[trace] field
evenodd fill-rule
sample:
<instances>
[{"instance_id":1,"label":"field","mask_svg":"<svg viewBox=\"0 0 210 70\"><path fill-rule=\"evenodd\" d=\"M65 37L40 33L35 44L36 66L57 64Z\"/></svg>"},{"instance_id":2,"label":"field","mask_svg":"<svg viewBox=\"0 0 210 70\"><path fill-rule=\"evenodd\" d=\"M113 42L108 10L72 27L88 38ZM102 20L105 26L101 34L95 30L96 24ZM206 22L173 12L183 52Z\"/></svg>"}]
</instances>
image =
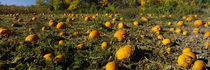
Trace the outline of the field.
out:
<instances>
[{"instance_id":1,"label":"field","mask_svg":"<svg viewBox=\"0 0 210 70\"><path fill-rule=\"evenodd\" d=\"M210 19L208 14L199 14L181 15L173 14L169 15L149 14L139 12L135 17L128 17L123 14L113 13L102 14L98 13L94 14L76 14L72 13L52 14L39 13L29 14L0 14L0 26L5 28L11 30L11 34L1 35L0 38L0 69L21 70L76 70L103 70L107 67L106 64L113 61L119 70L170 70L191 69L191 67L187 68L180 66L177 62L178 58L182 53L183 48L191 48L192 52L196 55L197 59L195 60L202 60L206 65L205 69L209 69L210 65L209 60L210 62L209 43L210 41L209 34L204 38L205 33L210 32L209 23ZM129 45L132 51L129 52L129 56L121 60L118 58L116 53L120 48ZM127 32L121 37L114 37L115 32L119 30L124 30ZM39 38L26 39L26 37L31 34L35 34ZM202 25L194 25L195 20L202 20ZM93 30L97 30L96 35L93 36L93 38L89 36ZM165 45L161 42L167 38L171 41ZM52 20L56 23L58 23L57 26L50 26L49 24ZM178 26L178 21L184 21L183 25ZM58 24L63 22L65 25L59 28ZM107 46L101 47L103 42L107 42ZM161 29L153 28L157 25L159 25ZM192 30L195 28L199 28L199 31ZM180 32L176 29L181 29L181 32ZM109 21L111 24L105 23ZM140 23L136 23L134 26L135 21ZM64 35L59 33L64 32ZM146 17L143 20L142 17ZM121 57L124 54L122 52Z\"/></svg>"}]
</instances>

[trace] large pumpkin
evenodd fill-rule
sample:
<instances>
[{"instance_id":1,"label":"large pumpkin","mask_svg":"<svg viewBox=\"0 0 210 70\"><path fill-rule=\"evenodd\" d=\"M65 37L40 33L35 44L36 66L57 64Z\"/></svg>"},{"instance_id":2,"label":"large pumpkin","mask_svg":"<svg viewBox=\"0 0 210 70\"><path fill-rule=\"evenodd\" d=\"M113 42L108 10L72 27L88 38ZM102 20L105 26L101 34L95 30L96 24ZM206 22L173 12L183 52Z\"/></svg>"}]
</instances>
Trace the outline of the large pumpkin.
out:
<instances>
[{"instance_id":1,"label":"large pumpkin","mask_svg":"<svg viewBox=\"0 0 210 70\"><path fill-rule=\"evenodd\" d=\"M35 42L39 40L39 37L37 35L33 34L29 35L25 38L25 41L30 42Z\"/></svg>"},{"instance_id":2,"label":"large pumpkin","mask_svg":"<svg viewBox=\"0 0 210 70\"><path fill-rule=\"evenodd\" d=\"M194 20L194 25L198 26L202 26L203 25L203 21L201 20L196 20L195 22Z\"/></svg>"},{"instance_id":3,"label":"large pumpkin","mask_svg":"<svg viewBox=\"0 0 210 70\"><path fill-rule=\"evenodd\" d=\"M66 24L63 22L59 22L56 27L58 29L65 29L66 28Z\"/></svg>"},{"instance_id":4,"label":"large pumpkin","mask_svg":"<svg viewBox=\"0 0 210 70\"><path fill-rule=\"evenodd\" d=\"M99 38L100 37L100 33L96 30L94 30L90 32L89 37L90 39Z\"/></svg>"},{"instance_id":5,"label":"large pumpkin","mask_svg":"<svg viewBox=\"0 0 210 70\"><path fill-rule=\"evenodd\" d=\"M0 36L2 36L11 35L12 33L10 30L2 27L0 29Z\"/></svg>"},{"instance_id":6,"label":"large pumpkin","mask_svg":"<svg viewBox=\"0 0 210 70\"><path fill-rule=\"evenodd\" d=\"M205 65L203 61L199 60L196 60L193 65L192 70L204 70L205 69Z\"/></svg>"},{"instance_id":7,"label":"large pumpkin","mask_svg":"<svg viewBox=\"0 0 210 70\"><path fill-rule=\"evenodd\" d=\"M184 68L189 67L190 67L193 62L191 57L184 54L183 54L179 56L177 61L179 66L186 67Z\"/></svg>"},{"instance_id":8,"label":"large pumpkin","mask_svg":"<svg viewBox=\"0 0 210 70\"><path fill-rule=\"evenodd\" d=\"M122 47L116 52L115 56L116 56L118 60L121 60L129 58L130 54L131 56L132 49L130 45L125 45L127 46Z\"/></svg>"},{"instance_id":9,"label":"large pumpkin","mask_svg":"<svg viewBox=\"0 0 210 70\"><path fill-rule=\"evenodd\" d=\"M116 64L114 63L116 62L108 62L105 67L105 70L117 70L118 69Z\"/></svg>"}]
</instances>

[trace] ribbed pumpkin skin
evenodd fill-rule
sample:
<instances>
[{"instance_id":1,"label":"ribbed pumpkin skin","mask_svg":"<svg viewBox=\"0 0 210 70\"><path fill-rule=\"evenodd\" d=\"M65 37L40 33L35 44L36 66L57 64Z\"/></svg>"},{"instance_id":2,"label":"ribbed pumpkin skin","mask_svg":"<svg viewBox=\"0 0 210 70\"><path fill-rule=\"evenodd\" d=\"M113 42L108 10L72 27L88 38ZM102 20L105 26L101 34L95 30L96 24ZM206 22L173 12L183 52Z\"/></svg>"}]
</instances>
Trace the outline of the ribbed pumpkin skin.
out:
<instances>
[{"instance_id":1,"label":"ribbed pumpkin skin","mask_svg":"<svg viewBox=\"0 0 210 70\"><path fill-rule=\"evenodd\" d=\"M100 37L100 33L96 30L94 30L90 32L89 37L90 39L99 38Z\"/></svg>"},{"instance_id":2,"label":"ribbed pumpkin skin","mask_svg":"<svg viewBox=\"0 0 210 70\"><path fill-rule=\"evenodd\" d=\"M174 31L178 34L179 34L183 31L182 30L178 28Z\"/></svg>"},{"instance_id":3,"label":"ribbed pumpkin skin","mask_svg":"<svg viewBox=\"0 0 210 70\"><path fill-rule=\"evenodd\" d=\"M127 32L124 30L119 30L115 32L114 37L118 39L119 42L122 42L127 35Z\"/></svg>"},{"instance_id":4,"label":"ribbed pumpkin skin","mask_svg":"<svg viewBox=\"0 0 210 70\"><path fill-rule=\"evenodd\" d=\"M113 24L109 21L108 20L105 24L106 27L111 27L112 25Z\"/></svg>"},{"instance_id":5,"label":"ribbed pumpkin skin","mask_svg":"<svg viewBox=\"0 0 210 70\"><path fill-rule=\"evenodd\" d=\"M59 22L56 27L58 29L65 29L66 28L66 24L62 22Z\"/></svg>"},{"instance_id":6,"label":"ribbed pumpkin skin","mask_svg":"<svg viewBox=\"0 0 210 70\"><path fill-rule=\"evenodd\" d=\"M182 26L184 23L184 21L179 21L177 24L177 26Z\"/></svg>"},{"instance_id":7,"label":"ribbed pumpkin skin","mask_svg":"<svg viewBox=\"0 0 210 70\"><path fill-rule=\"evenodd\" d=\"M108 42L104 42L101 44L101 48L104 49L106 48L108 44L106 43Z\"/></svg>"},{"instance_id":8,"label":"ribbed pumpkin skin","mask_svg":"<svg viewBox=\"0 0 210 70\"><path fill-rule=\"evenodd\" d=\"M118 28L124 28L125 26L123 22L121 22L118 24Z\"/></svg>"},{"instance_id":9,"label":"ribbed pumpkin skin","mask_svg":"<svg viewBox=\"0 0 210 70\"><path fill-rule=\"evenodd\" d=\"M202 26L203 25L203 21L201 20L196 20L195 22L194 20L194 25L198 26Z\"/></svg>"},{"instance_id":10,"label":"ribbed pumpkin skin","mask_svg":"<svg viewBox=\"0 0 210 70\"><path fill-rule=\"evenodd\" d=\"M122 60L128 58L131 54L132 49L130 45L125 45L127 46L122 47L116 52L115 56L116 56L118 60Z\"/></svg>"},{"instance_id":11,"label":"ribbed pumpkin skin","mask_svg":"<svg viewBox=\"0 0 210 70\"><path fill-rule=\"evenodd\" d=\"M157 25L153 27L152 30L154 32L158 32L162 31L162 29L160 25Z\"/></svg>"},{"instance_id":12,"label":"ribbed pumpkin skin","mask_svg":"<svg viewBox=\"0 0 210 70\"><path fill-rule=\"evenodd\" d=\"M200 60L196 60L194 63L193 68L192 66L192 70L202 70L206 67L205 66L204 62Z\"/></svg>"},{"instance_id":13,"label":"ribbed pumpkin skin","mask_svg":"<svg viewBox=\"0 0 210 70\"><path fill-rule=\"evenodd\" d=\"M134 23L132 23L136 26L139 26L140 23L138 21L134 21Z\"/></svg>"},{"instance_id":14,"label":"ribbed pumpkin skin","mask_svg":"<svg viewBox=\"0 0 210 70\"><path fill-rule=\"evenodd\" d=\"M191 57L191 58L196 59L196 57L194 53L192 52L184 52L186 53L182 53L184 54Z\"/></svg>"},{"instance_id":15,"label":"ribbed pumpkin skin","mask_svg":"<svg viewBox=\"0 0 210 70\"><path fill-rule=\"evenodd\" d=\"M106 64L105 69L106 70L117 70L117 64L116 66L115 62L110 62Z\"/></svg>"},{"instance_id":16,"label":"ribbed pumpkin skin","mask_svg":"<svg viewBox=\"0 0 210 70\"><path fill-rule=\"evenodd\" d=\"M182 50L182 53L191 52L191 49L190 48L186 48Z\"/></svg>"},{"instance_id":17,"label":"ribbed pumpkin skin","mask_svg":"<svg viewBox=\"0 0 210 70\"><path fill-rule=\"evenodd\" d=\"M200 30L199 28L194 28L193 31L193 33L198 34Z\"/></svg>"}]
</instances>

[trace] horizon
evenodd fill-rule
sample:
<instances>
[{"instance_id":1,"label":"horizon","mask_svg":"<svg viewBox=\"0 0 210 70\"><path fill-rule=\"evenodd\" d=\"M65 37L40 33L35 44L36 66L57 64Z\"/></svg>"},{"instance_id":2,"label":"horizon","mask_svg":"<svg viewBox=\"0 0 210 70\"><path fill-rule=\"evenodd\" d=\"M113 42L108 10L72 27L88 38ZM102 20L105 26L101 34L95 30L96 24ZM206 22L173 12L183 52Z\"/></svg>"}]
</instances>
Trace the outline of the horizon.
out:
<instances>
[{"instance_id":1,"label":"horizon","mask_svg":"<svg viewBox=\"0 0 210 70\"><path fill-rule=\"evenodd\" d=\"M9 5L22 6L28 6L35 5L36 4L36 0L0 0L0 4L5 5Z\"/></svg>"}]
</instances>

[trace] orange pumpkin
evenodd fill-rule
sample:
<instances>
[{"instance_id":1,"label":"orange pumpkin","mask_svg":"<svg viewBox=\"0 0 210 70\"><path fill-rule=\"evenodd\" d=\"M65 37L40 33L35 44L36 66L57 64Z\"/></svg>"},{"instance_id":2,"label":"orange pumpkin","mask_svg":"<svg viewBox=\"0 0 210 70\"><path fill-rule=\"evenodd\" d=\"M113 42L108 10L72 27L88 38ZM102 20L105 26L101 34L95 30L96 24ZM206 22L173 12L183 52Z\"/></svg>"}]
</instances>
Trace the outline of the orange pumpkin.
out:
<instances>
[{"instance_id":1,"label":"orange pumpkin","mask_svg":"<svg viewBox=\"0 0 210 70\"><path fill-rule=\"evenodd\" d=\"M77 45L77 49L84 49L85 47L85 46L82 42L82 44Z\"/></svg>"},{"instance_id":2,"label":"orange pumpkin","mask_svg":"<svg viewBox=\"0 0 210 70\"><path fill-rule=\"evenodd\" d=\"M65 29L66 28L66 24L63 22L59 22L56 27L58 29Z\"/></svg>"},{"instance_id":3,"label":"orange pumpkin","mask_svg":"<svg viewBox=\"0 0 210 70\"><path fill-rule=\"evenodd\" d=\"M170 31L174 31L174 28L170 28Z\"/></svg>"},{"instance_id":4,"label":"orange pumpkin","mask_svg":"<svg viewBox=\"0 0 210 70\"><path fill-rule=\"evenodd\" d=\"M183 16L182 19L186 19L186 16Z\"/></svg>"},{"instance_id":5,"label":"orange pumpkin","mask_svg":"<svg viewBox=\"0 0 210 70\"><path fill-rule=\"evenodd\" d=\"M141 20L147 22L150 20L146 17L142 17Z\"/></svg>"},{"instance_id":6,"label":"orange pumpkin","mask_svg":"<svg viewBox=\"0 0 210 70\"><path fill-rule=\"evenodd\" d=\"M100 33L96 30L94 30L90 32L89 37L90 39L99 38L100 37Z\"/></svg>"},{"instance_id":7,"label":"orange pumpkin","mask_svg":"<svg viewBox=\"0 0 210 70\"><path fill-rule=\"evenodd\" d=\"M184 54L191 57L191 58L196 59L196 57L194 53L192 52L186 52L182 53Z\"/></svg>"},{"instance_id":8,"label":"orange pumpkin","mask_svg":"<svg viewBox=\"0 0 210 70\"><path fill-rule=\"evenodd\" d=\"M189 17L185 20L190 21L194 20L193 19L193 17Z\"/></svg>"},{"instance_id":9,"label":"orange pumpkin","mask_svg":"<svg viewBox=\"0 0 210 70\"><path fill-rule=\"evenodd\" d=\"M37 20L36 16L35 18L34 16L31 20L33 21Z\"/></svg>"},{"instance_id":10,"label":"orange pumpkin","mask_svg":"<svg viewBox=\"0 0 210 70\"><path fill-rule=\"evenodd\" d=\"M118 60L121 60L129 58L130 54L131 56L132 49L130 45L125 45L127 46L122 47L116 52L115 56L116 56Z\"/></svg>"},{"instance_id":11,"label":"orange pumpkin","mask_svg":"<svg viewBox=\"0 0 210 70\"><path fill-rule=\"evenodd\" d=\"M193 33L198 34L200 30L199 28L194 28L193 31Z\"/></svg>"},{"instance_id":12,"label":"orange pumpkin","mask_svg":"<svg viewBox=\"0 0 210 70\"><path fill-rule=\"evenodd\" d=\"M59 36L63 36L67 33L64 32L61 32L60 31Z\"/></svg>"},{"instance_id":13,"label":"orange pumpkin","mask_svg":"<svg viewBox=\"0 0 210 70\"><path fill-rule=\"evenodd\" d=\"M83 20L88 21L91 19L89 17L84 17L86 18Z\"/></svg>"},{"instance_id":14,"label":"orange pumpkin","mask_svg":"<svg viewBox=\"0 0 210 70\"><path fill-rule=\"evenodd\" d=\"M112 21L118 21L118 19L117 18L113 18Z\"/></svg>"},{"instance_id":15,"label":"orange pumpkin","mask_svg":"<svg viewBox=\"0 0 210 70\"><path fill-rule=\"evenodd\" d=\"M29 31L32 31L33 29L34 28L29 28Z\"/></svg>"},{"instance_id":16,"label":"orange pumpkin","mask_svg":"<svg viewBox=\"0 0 210 70\"><path fill-rule=\"evenodd\" d=\"M104 49L107 47L107 42L103 42L101 45L101 48Z\"/></svg>"},{"instance_id":17,"label":"orange pumpkin","mask_svg":"<svg viewBox=\"0 0 210 70\"><path fill-rule=\"evenodd\" d=\"M168 25L172 25L172 22L168 22Z\"/></svg>"},{"instance_id":18,"label":"orange pumpkin","mask_svg":"<svg viewBox=\"0 0 210 70\"><path fill-rule=\"evenodd\" d=\"M183 35L187 35L187 31L183 31Z\"/></svg>"},{"instance_id":19,"label":"orange pumpkin","mask_svg":"<svg viewBox=\"0 0 210 70\"><path fill-rule=\"evenodd\" d=\"M0 36L2 36L11 35L12 33L9 29L2 27L0 29Z\"/></svg>"},{"instance_id":20,"label":"orange pumpkin","mask_svg":"<svg viewBox=\"0 0 210 70\"><path fill-rule=\"evenodd\" d=\"M145 35L143 34L139 36L142 38L145 38Z\"/></svg>"},{"instance_id":21,"label":"orange pumpkin","mask_svg":"<svg viewBox=\"0 0 210 70\"><path fill-rule=\"evenodd\" d=\"M139 26L140 23L138 21L134 21L133 23L135 26Z\"/></svg>"},{"instance_id":22,"label":"orange pumpkin","mask_svg":"<svg viewBox=\"0 0 210 70\"><path fill-rule=\"evenodd\" d=\"M23 22L23 20L24 19L20 18L19 17L18 22Z\"/></svg>"},{"instance_id":23,"label":"orange pumpkin","mask_svg":"<svg viewBox=\"0 0 210 70\"><path fill-rule=\"evenodd\" d=\"M184 48L182 51L182 53L184 53L191 52L191 48Z\"/></svg>"},{"instance_id":24,"label":"orange pumpkin","mask_svg":"<svg viewBox=\"0 0 210 70\"><path fill-rule=\"evenodd\" d=\"M50 25L48 26L56 26L57 24L54 20L50 20L48 24Z\"/></svg>"},{"instance_id":25,"label":"orange pumpkin","mask_svg":"<svg viewBox=\"0 0 210 70\"><path fill-rule=\"evenodd\" d=\"M125 26L123 22L121 22L118 24L118 28L124 28Z\"/></svg>"},{"instance_id":26,"label":"orange pumpkin","mask_svg":"<svg viewBox=\"0 0 210 70\"><path fill-rule=\"evenodd\" d=\"M207 41L205 44L206 47L208 48L210 45L210 41Z\"/></svg>"},{"instance_id":27,"label":"orange pumpkin","mask_svg":"<svg viewBox=\"0 0 210 70\"><path fill-rule=\"evenodd\" d=\"M113 24L109 21L108 20L105 24L106 27L111 27L112 25Z\"/></svg>"},{"instance_id":28,"label":"orange pumpkin","mask_svg":"<svg viewBox=\"0 0 210 70\"><path fill-rule=\"evenodd\" d=\"M194 25L198 26L202 26L203 25L203 21L201 20L196 20L195 22L194 20Z\"/></svg>"},{"instance_id":29,"label":"orange pumpkin","mask_svg":"<svg viewBox=\"0 0 210 70\"><path fill-rule=\"evenodd\" d=\"M33 34L29 35L25 38L25 41L30 42L35 42L39 40L40 39L37 35Z\"/></svg>"},{"instance_id":30,"label":"orange pumpkin","mask_svg":"<svg viewBox=\"0 0 210 70\"><path fill-rule=\"evenodd\" d=\"M162 35L158 35L158 39L162 39L164 37Z\"/></svg>"},{"instance_id":31,"label":"orange pumpkin","mask_svg":"<svg viewBox=\"0 0 210 70\"><path fill-rule=\"evenodd\" d=\"M105 70L117 70L118 69L116 64L114 63L116 62L108 62L105 67Z\"/></svg>"},{"instance_id":32,"label":"orange pumpkin","mask_svg":"<svg viewBox=\"0 0 210 70\"><path fill-rule=\"evenodd\" d=\"M127 36L127 32L124 30L119 30L115 32L114 37L118 39L118 41L122 42L124 40L124 36L125 38Z\"/></svg>"},{"instance_id":33,"label":"orange pumpkin","mask_svg":"<svg viewBox=\"0 0 210 70\"><path fill-rule=\"evenodd\" d=\"M157 25L153 27L152 30L154 32L158 32L162 31L162 29L160 25Z\"/></svg>"},{"instance_id":34,"label":"orange pumpkin","mask_svg":"<svg viewBox=\"0 0 210 70\"><path fill-rule=\"evenodd\" d=\"M169 45L171 43L170 39L165 39L162 41L163 45Z\"/></svg>"},{"instance_id":35,"label":"orange pumpkin","mask_svg":"<svg viewBox=\"0 0 210 70\"><path fill-rule=\"evenodd\" d=\"M59 45L61 45L65 42L62 40L61 40L59 41Z\"/></svg>"},{"instance_id":36,"label":"orange pumpkin","mask_svg":"<svg viewBox=\"0 0 210 70\"><path fill-rule=\"evenodd\" d=\"M42 31L45 31L46 29L45 25L43 28L42 26Z\"/></svg>"},{"instance_id":37,"label":"orange pumpkin","mask_svg":"<svg viewBox=\"0 0 210 70\"><path fill-rule=\"evenodd\" d=\"M179 66L186 67L184 68L190 67L193 62L190 56L188 56L184 54L183 54L179 56L177 61Z\"/></svg>"},{"instance_id":38,"label":"orange pumpkin","mask_svg":"<svg viewBox=\"0 0 210 70\"><path fill-rule=\"evenodd\" d=\"M124 20L123 16L122 18L121 16L120 20Z\"/></svg>"},{"instance_id":39,"label":"orange pumpkin","mask_svg":"<svg viewBox=\"0 0 210 70\"><path fill-rule=\"evenodd\" d=\"M52 60L53 56L51 53L47 53L49 54L46 54L42 57L46 58L44 59L48 61Z\"/></svg>"},{"instance_id":40,"label":"orange pumpkin","mask_svg":"<svg viewBox=\"0 0 210 70\"><path fill-rule=\"evenodd\" d=\"M204 38L210 38L210 32L206 32L204 35Z\"/></svg>"},{"instance_id":41,"label":"orange pumpkin","mask_svg":"<svg viewBox=\"0 0 210 70\"><path fill-rule=\"evenodd\" d=\"M192 70L204 70L205 68L205 63L204 62L200 60L196 60L194 63L193 68L192 66Z\"/></svg>"},{"instance_id":42,"label":"orange pumpkin","mask_svg":"<svg viewBox=\"0 0 210 70\"><path fill-rule=\"evenodd\" d=\"M182 26L184 23L184 21L179 21L177 24L177 26Z\"/></svg>"},{"instance_id":43,"label":"orange pumpkin","mask_svg":"<svg viewBox=\"0 0 210 70\"><path fill-rule=\"evenodd\" d=\"M178 28L174 31L178 34L180 34L182 30Z\"/></svg>"},{"instance_id":44,"label":"orange pumpkin","mask_svg":"<svg viewBox=\"0 0 210 70\"><path fill-rule=\"evenodd\" d=\"M61 61L65 58L61 55L57 55L55 58L56 61Z\"/></svg>"},{"instance_id":45,"label":"orange pumpkin","mask_svg":"<svg viewBox=\"0 0 210 70\"><path fill-rule=\"evenodd\" d=\"M71 18L67 18L66 21L66 22L70 22L71 20Z\"/></svg>"}]
</instances>

